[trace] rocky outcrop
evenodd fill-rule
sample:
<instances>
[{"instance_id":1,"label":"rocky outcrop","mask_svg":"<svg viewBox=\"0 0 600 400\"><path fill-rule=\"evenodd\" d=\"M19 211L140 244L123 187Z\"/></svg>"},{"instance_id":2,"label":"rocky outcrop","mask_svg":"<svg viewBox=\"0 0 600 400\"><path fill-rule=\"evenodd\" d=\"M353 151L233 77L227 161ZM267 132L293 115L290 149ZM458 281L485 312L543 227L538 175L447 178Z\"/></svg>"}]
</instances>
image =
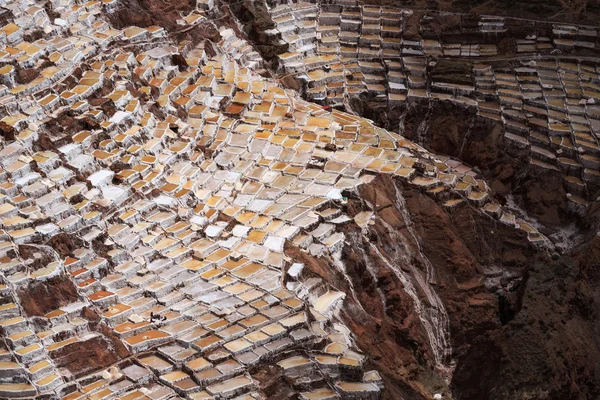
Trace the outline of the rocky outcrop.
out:
<instances>
[{"instance_id":1,"label":"rocky outcrop","mask_svg":"<svg viewBox=\"0 0 600 400\"><path fill-rule=\"evenodd\" d=\"M412 250L408 252L413 256L412 261L418 267L411 272L421 274L428 264L431 272L430 287L439 294L448 317L449 331L449 342L453 357L465 350L472 339L484 332L501 326L498 297L492 291L497 291L511 298L517 285L510 285L508 276L513 276L517 282L525 268L530 255L525 236L466 205L460 207L451 213L447 212L429 197L408 186L404 187L382 176L361 190L360 198L376 207L376 219L370 234L386 254L398 254L398 241L393 239L401 232L413 231L415 235ZM394 199L397 195L404 198L404 211Z\"/></svg>"}]
</instances>

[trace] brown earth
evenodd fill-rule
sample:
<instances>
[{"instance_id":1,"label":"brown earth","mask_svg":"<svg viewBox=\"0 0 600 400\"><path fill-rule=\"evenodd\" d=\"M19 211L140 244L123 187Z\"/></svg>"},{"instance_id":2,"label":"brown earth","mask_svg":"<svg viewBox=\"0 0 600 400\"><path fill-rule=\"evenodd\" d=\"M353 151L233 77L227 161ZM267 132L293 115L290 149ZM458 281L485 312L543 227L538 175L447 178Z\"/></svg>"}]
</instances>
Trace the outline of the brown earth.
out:
<instances>
[{"instance_id":1,"label":"brown earth","mask_svg":"<svg viewBox=\"0 0 600 400\"><path fill-rule=\"evenodd\" d=\"M13 127L9 125L2 121L0 121L0 136L6 141L11 141L15 139L16 131Z\"/></svg>"},{"instance_id":2,"label":"brown earth","mask_svg":"<svg viewBox=\"0 0 600 400\"><path fill-rule=\"evenodd\" d=\"M100 335L84 341L80 341L69 344L51 354L51 357L58 368L65 368L72 374L74 378L80 378L98 370L106 368L116 363L129 355L118 348L114 347L115 342L104 335Z\"/></svg>"},{"instance_id":3,"label":"brown earth","mask_svg":"<svg viewBox=\"0 0 600 400\"><path fill-rule=\"evenodd\" d=\"M41 268L45 267L50 263L55 261L55 254L52 252L51 248L33 245L18 245L18 254L22 259L27 260L28 264L29 271L35 271ZM11 256L13 252L9 252L8 255Z\"/></svg>"},{"instance_id":4,"label":"brown earth","mask_svg":"<svg viewBox=\"0 0 600 400\"><path fill-rule=\"evenodd\" d=\"M118 29L122 29L133 25L141 27L148 27L154 25L160 26L170 31L179 28L176 21L194 10L196 6L196 0L190 0L166 1L158 0L124 0L119 2L119 7L114 11L106 14L112 26Z\"/></svg>"},{"instance_id":5,"label":"brown earth","mask_svg":"<svg viewBox=\"0 0 600 400\"><path fill-rule=\"evenodd\" d=\"M341 273L332 260L325 257L315 258L291 246L286 247L286 254L296 262L304 262L309 270L338 289L349 293L342 313L345 321L355 334L359 347L369 354L373 366L383 373L388 398L421 398L445 389L443 380L433 369L433 358L427 336L414 311L414 305L397 276L374 250L373 245L389 260L405 271L410 271L406 263L414 264L422 271L426 261L419 254L421 249L436 268L439 291L449 308L452 335L458 344L456 351L462 350L468 341L480 332L499 327L498 302L495 296L487 292L483 285L480 258L484 257L512 265L517 269L524 266L510 257L508 249L514 244L502 242L480 248L470 249L453 227L451 218L431 199L409 188L403 188L388 176L378 176L374 182L361 188L357 194L348 193L349 200L345 211L350 217L363 210L374 209L377 216L375 223L362 233L354 223L343 226L348 244L343 249L341 258L349 280ZM466 207L463 215L457 217L462 220L475 219L476 223L460 227L464 234L472 238L478 236L493 221L485 216L479 221L479 214ZM397 189L405 198L411 216L408 222L396 204ZM407 229L407 224L415 225L420 236L417 243ZM350 295L354 291L356 297Z\"/></svg>"},{"instance_id":6,"label":"brown earth","mask_svg":"<svg viewBox=\"0 0 600 400\"><path fill-rule=\"evenodd\" d=\"M16 76L16 80L18 84L25 84L29 83L39 76L39 69L35 68L19 68L17 71Z\"/></svg>"},{"instance_id":7,"label":"brown earth","mask_svg":"<svg viewBox=\"0 0 600 400\"><path fill-rule=\"evenodd\" d=\"M77 249L82 247L82 241L75 236L64 233L59 233L51 238L48 242L47 245L51 246L63 259L68 256L72 255L73 251Z\"/></svg>"},{"instance_id":8,"label":"brown earth","mask_svg":"<svg viewBox=\"0 0 600 400\"><path fill-rule=\"evenodd\" d=\"M50 354L57 367L67 369L76 379L112 365L130 356L129 351L114 333L111 328L101 321L100 316L90 308L84 307L81 316L89 322L89 331L100 334L88 340L72 343ZM77 293L71 281L66 276L60 276L48 280L44 283L37 283L19 291L18 294L23 308L27 316L41 316L62 306L69 304L78 300Z\"/></svg>"},{"instance_id":9,"label":"brown earth","mask_svg":"<svg viewBox=\"0 0 600 400\"><path fill-rule=\"evenodd\" d=\"M600 238L595 237L581 247L561 257L532 249L523 233L500 223L465 204L451 211L444 210L428 196L387 176L380 176L354 194L350 193L346 213L351 216L364 209L375 209L376 222L362 233L354 223L343 226L347 243L342 252L342 260L347 278L329 257L314 258L289 244L285 253L296 262L303 262L313 274L348 294L341 316L355 334L358 346L369 355L370 362L384 377L387 398L427 399L434 393L444 391L444 383L433 367L429 342L413 309L413 304L395 275L371 247L375 245L384 256L407 272L402 260L409 260L418 267L428 260L436 271L434 288L441 298L449 315L452 349L456 367L450 386L456 399L597 398L600 388L600 365L595 361L600 354L600 325L597 318L600 305L599 275L600 255ZM394 200L399 194L404 200L408 214L403 215ZM407 226L411 226L417 234L416 241L407 235Z\"/></svg>"},{"instance_id":10,"label":"brown earth","mask_svg":"<svg viewBox=\"0 0 600 400\"><path fill-rule=\"evenodd\" d=\"M418 379L420 374L427 375L431 373L429 362L431 355L425 340L426 335L418 320L412 311L412 300L402 289L402 284L392 272L384 268L381 260L369 252L364 256L350 246L345 246L343 258L348 274L352 279L348 281L328 257L314 257L287 243L284 252L296 262L304 263L311 273L320 277L335 289L350 293L350 283L354 288L358 297L347 296L342 313L344 321L356 336L358 346L369 355L368 367L376 369L382 373L386 386L385 398L425 399ZM366 263L374 263L379 272L373 279L366 270ZM377 293L377 288L383 292L386 300L385 311ZM363 246L359 242L355 246Z\"/></svg>"},{"instance_id":11,"label":"brown earth","mask_svg":"<svg viewBox=\"0 0 600 400\"><path fill-rule=\"evenodd\" d=\"M90 330L100 335L85 341L80 341L70 344L51 354L52 358L58 367L66 368L72 374L74 378L79 378L94 372L108 367L130 356L129 351L108 326L102 322L100 316L90 308L84 307L82 317L88 320Z\"/></svg>"},{"instance_id":12,"label":"brown earth","mask_svg":"<svg viewBox=\"0 0 600 400\"><path fill-rule=\"evenodd\" d=\"M7 9L9 8L0 7L0 24L3 26L7 25L13 22L15 17L11 10Z\"/></svg>"},{"instance_id":13,"label":"brown earth","mask_svg":"<svg viewBox=\"0 0 600 400\"><path fill-rule=\"evenodd\" d=\"M388 259L397 260L401 259L398 249L398 235L409 236L405 225L410 224L417 234L417 243L412 238L412 261L418 266L426 262L419 254L419 249L436 271L436 290L442 299L449 314L452 345L455 354L463 352L473 338L490 329L497 329L501 324L500 314L510 312L501 309L497 298L484 287L484 266L494 265L500 268L512 270L518 273L524 270L530 256L529 251L521 242L524 236L465 205L449 215L431 198L408 186L404 186L386 176L379 176L374 182L360 189L360 199L376 205L378 212L375 224L369 228L368 237L372 237L380 250ZM405 218L395 202L398 193L404 197L409 219ZM506 297L513 297L515 293L507 293ZM500 286L499 291L508 292ZM385 225L377 221L386 221Z\"/></svg>"},{"instance_id":14,"label":"brown earth","mask_svg":"<svg viewBox=\"0 0 600 400\"><path fill-rule=\"evenodd\" d=\"M54 310L78 300L78 294L76 289L69 277L65 275L60 275L41 282L34 282L23 288L18 289L17 293L24 311L28 317L35 316L42 316Z\"/></svg>"},{"instance_id":15,"label":"brown earth","mask_svg":"<svg viewBox=\"0 0 600 400\"><path fill-rule=\"evenodd\" d=\"M472 73L473 64L471 62L460 59L453 59L441 58L436 61L435 66L430 69L429 75L432 81L436 82L437 81L453 83L474 86L474 81Z\"/></svg>"},{"instance_id":16,"label":"brown earth","mask_svg":"<svg viewBox=\"0 0 600 400\"><path fill-rule=\"evenodd\" d=\"M259 370L252 373L252 378L259 382L259 386L262 393L270 399L287 400L296 398L297 394L293 389L290 383L282 373L282 369L274 365L268 364L260 365Z\"/></svg>"},{"instance_id":17,"label":"brown earth","mask_svg":"<svg viewBox=\"0 0 600 400\"><path fill-rule=\"evenodd\" d=\"M71 136L83 130L88 130L92 131L100 128L99 123L95 120L88 116L81 116L75 112L70 110L62 113L56 118L51 119L40 127L43 133L40 135L40 139L37 145L44 150L52 150L71 141Z\"/></svg>"},{"instance_id":18,"label":"brown earth","mask_svg":"<svg viewBox=\"0 0 600 400\"><path fill-rule=\"evenodd\" d=\"M165 28L177 42L184 40L190 40L194 46L205 39L207 39L217 42L221 39L217 28L211 21L205 22L201 22L197 25L193 27L178 25L177 21L186 16L196 9L196 0L190 0L168 1L164 0L126 0L119 2L119 7L114 11L107 13L107 17L113 26L120 29L133 25L141 27L147 27L155 25ZM214 20L214 15L208 15L209 19ZM214 13L211 10L209 14Z\"/></svg>"}]
</instances>

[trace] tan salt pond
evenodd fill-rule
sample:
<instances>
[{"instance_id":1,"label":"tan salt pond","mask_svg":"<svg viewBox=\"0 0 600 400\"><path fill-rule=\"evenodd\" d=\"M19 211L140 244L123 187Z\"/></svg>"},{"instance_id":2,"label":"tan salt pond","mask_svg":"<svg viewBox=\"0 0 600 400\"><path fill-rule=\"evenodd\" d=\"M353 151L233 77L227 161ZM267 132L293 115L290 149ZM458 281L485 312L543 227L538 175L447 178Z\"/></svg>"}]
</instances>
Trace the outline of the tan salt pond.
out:
<instances>
[{"instance_id":1,"label":"tan salt pond","mask_svg":"<svg viewBox=\"0 0 600 400\"><path fill-rule=\"evenodd\" d=\"M287 369L299 366L311 364L311 360L305 357L300 356L297 356L286 359L285 359L277 363L281 368Z\"/></svg>"},{"instance_id":2,"label":"tan salt pond","mask_svg":"<svg viewBox=\"0 0 600 400\"><path fill-rule=\"evenodd\" d=\"M21 368L19 364L15 362L9 361L3 361L1 362L0 363L0 370L13 369L17 369Z\"/></svg>"},{"instance_id":3,"label":"tan salt pond","mask_svg":"<svg viewBox=\"0 0 600 400\"><path fill-rule=\"evenodd\" d=\"M340 343L332 343L325 347L324 352L328 353L329 354L336 354L336 355L344 353L348 348L349 347L345 345Z\"/></svg>"},{"instance_id":4,"label":"tan salt pond","mask_svg":"<svg viewBox=\"0 0 600 400\"><path fill-rule=\"evenodd\" d=\"M247 327L254 327L269 321L269 319L262 315L258 314L251 317L245 319L241 321L240 322L241 325Z\"/></svg>"},{"instance_id":5,"label":"tan salt pond","mask_svg":"<svg viewBox=\"0 0 600 400\"><path fill-rule=\"evenodd\" d=\"M450 199L452 200L447 200L443 205L447 207L453 207L465 201L462 199Z\"/></svg>"},{"instance_id":6,"label":"tan salt pond","mask_svg":"<svg viewBox=\"0 0 600 400\"><path fill-rule=\"evenodd\" d=\"M237 353L243 351L252 347L251 343L244 339L239 339L225 344L224 346L225 348L233 353Z\"/></svg>"},{"instance_id":7,"label":"tan salt pond","mask_svg":"<svg viewBox=\"0 0 600 400\"><path fill-rule=\"evenodd\" d=\"M179 381L185 379L189 377L189 375L184 372L179 370L180 371L174 371L169 373L162 376L160 377L165 381L171 383Z\"/></svg>"},{"instance_id":8,"label":"tan salt pond","mask_svg":"<svg viewBox=\"0 0 600 400\"><path fill-rule=\"evenodd\" d=\"M39 362L30 367L29 370L31 373L35 373L49 366L51 366L50 362L46 360L43 360Z\"/></svg>"},{"instance_id":9,"label":"tan salt pond","mask_svg":"<svg viewBox=\"0 0 600 400\"><path fill-rule=\"evenodd\" d=\"M323 313L327 311L334 303L346 296L343 292L329 291L315 301L314 307L319 313Z\"/></svg>"},{"instance_id":10,"label":"tan salt pond","mask_svg":"<svg viewBox=\"0 0 600 400\"><path fill-rule=\"evenodd\" d=\"M194 344L200 348L203 349L213 345L221 341L221 339L215 335L211 335L211 336L201 339L195 342Z\"/></svg>"},{"instance_id":11,"label":"tan salt pond","mask_svg":"<svg viewBox=\"0 0 600 400\"><path fill-rule=\"evenodd\" d=\"M286 329L278 323L274 323L261 328L261 331L265 333L270 336L272 336L280 334L286 332Z\"/></svg>"},{"instance_id":12,"label":"tan salt pond","mask_svg":"<svg viewBox=\"0 0 600 400\"><path fill-rule=\"evenodd\" d=\"M57 379L61 379L60 378L58 375L54 374L52 375L50 375L36 382L36 385L41 386L47 385L48 384Z\"/></svg>"},{"instance_id":13,"label":"tan salt pond","mask_svg":"<svg viewBox=\"0 0 600 400\"><path fill-rule=\"evenodd\" d=\"M171 367L170 363L156 356L150 356L148 357L142 358L141 357L140 362L145 365L152 368L159 369L159 370Z\"/></svg>"},{"instance_id":14,"label":"tan salt pond","mask_svg":"<svg viewBox=\"0 0 600 400\"><path fill-rule=\"evenodd\" d=\"M230 379L219 384L208 386L207 388L207 392L216 394L218 393L229 392L248 385L252 384L252 380L244 376L234 378Z\"/></svg>"},{"instance_id":15,"label":"tan salt pond","mask_svg":"<svg viewBox=\"0 0 600 400\"><path fill-rule=\"evenodd\" d=\"M15 351L17 354L21 355L25 355L33 352L42 348L42 347L40 344L36 343L33 344L26 347L21 348Z\"/></svg>"},{"instance_id":16,"label":"tan salt pond","mask_svg":"<svg viewBox=\"0 0 600 400\"><path fill-rule=\"evenodd\" d=\"M248 265L235 270L231 273L235 276L242 279L246 279L264 268L262 265L254 263Z\"/></svg>"},{"instance_id":17,"label":"tan salt pond","mask_svg":"<svg viewBox=\"0 0 600 400\"><path fill-rule=\"evenodd\" d=\"M370 211L364 211L359 213L353 218L355 222L358 226L362 227L366 227L374 214Z\"/></svg>"},{"instance_id":18,"label":"tan salt pond","mask_svg":"<svg viewBox=\"0 0 600 400\"><path fill-rule=\"evenodd\" d=\"M379 391L379 389L376 385L372 383L352 382L338 382L336 385L346 392L354 392L375 391Z\"/></svg>"},{"instance_id":19,"label":"tan salt pond","mask_svg":"<svg viewBox=\"0 0 600 400\"><path fill-rule=\"evenodd\" d=\"M212 363L208 362L208 361L201 357L190 361L185 364L187 368L188 368L194 372L197 372L203 370L212 366Z\"/></svg>"},{"instance_id":20,"label":"tan salt pond","mask_svg":"<svg viewBox=\"0 0 600 400\"><path fill-rule=\"evenodd\" d=\"M47 352L48 351L53 351L59 349L72 343L74 343L78 341L78 339L74 337L73 337L66 340L60 342L54 343L46 347Z\"/></svg>"},{"instance_id":21,"label":"tan salt pond","mask_svg":"<svg viewBox=\"0 0 600 400\"><path fill-rule=\"evenodd\" d=\"M0 384L0 391L5 392L9 392L22 393L28 391L35 390L33 386L28 384L22 383L16 383L14 384Z\"/></svg>"},{"instance_id":22,"label":"tan salt pond","mask_svg":"<svg viewBox=\"0 0 600 400\"><path fill-rule=\"evenodd\" d=\"M128 344L133 345L156 339L161 339L170 337L170 335L164 332L159 331L155 330L153 330L125 339Z\"/></svg>"},{"instance_id":23,"label":"tan salt pond","mask_svg":"<svg viewBox=\"0 0 600 400\"><path fill-rule=\"evenodd\" d=\"M338 397L337 393L328 388L319 388L321 389L317 389L310 392L304 392L300 394L305 398L309 400L325 400L334 399L338 398Z\"/></svg>"}]
</instances>

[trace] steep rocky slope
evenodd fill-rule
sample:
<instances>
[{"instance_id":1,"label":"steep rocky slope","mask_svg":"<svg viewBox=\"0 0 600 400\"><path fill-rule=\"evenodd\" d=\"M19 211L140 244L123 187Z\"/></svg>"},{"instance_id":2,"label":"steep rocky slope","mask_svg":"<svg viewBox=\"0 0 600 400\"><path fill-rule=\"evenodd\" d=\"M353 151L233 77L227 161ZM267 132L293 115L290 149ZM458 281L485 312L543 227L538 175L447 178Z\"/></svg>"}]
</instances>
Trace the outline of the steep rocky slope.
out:
<instances>
[{"instance_id":1,"label":"steep rocky slope","mask_svg":"<svg viewBox=\"0 0 600 400\"><path fill-rule=\"evenodd\" d=\"M351 106L389 129L396 130L437 154L448 154L476 167L486 178L501 203L511 202L544 226L543 231L560 248L530 249L526 240L500 224L494 223L464 207L446 212L428 197L418 193L408 194L407 204L422 241L424 252L441 276L437 290L448 310L456 365L451 384L454 397L461 399L554 398L596 399L599 390L598 365L594 360L600 348L598 338L600 304L596 270L599 264L596 207L592 206L584 218L575 216L567 210L563 180L559 172L532 168L525 153L505 145L502 124L479 117L476 108L459 106L446 101L422 101L385 109L367 99L364 103L355 102ZM565 230L567 226L571 236L565 251ZM390 246L395 246L395 240L379 239ZM591 198L595 198L595 187L588 188Z\"/></svg>"},{"instance_id":2,"label":"steep rocky slope","mask_svg":"<svg viewBox=\"0 0 600 400\"><path fill-rule=\"evenodd\" d=\"M445 154L462 160L468 164L478 168L499 196L514 195L515 202L546 226L557 227L568 222L570 218L566 211L565 193L560 172L536 169L530 166L528 152L505 144L504 135L505 131L501 124L478 116L476 107L463 107L447 101L437 101L433 100L410 104L387 117L398 123L397 127L409 138L438 154Z\"/></svg>"},{"instance_id":3,"label":"steep rocky slope","mask_svg":"<svg viewBox=\"0 0 600 400\"><path fill-rule=\"evenodd\" d=\"M243 33L251 40L257 51L259 51L269 65L272 70L276 70L278 66L276 56L287 51L288 45L282 41L280 35L270 35L266 32L273 29L276 25L269 14L267 7L268 2L264 0L253 1L249 0L235 1L237 0L222 0L221 5L223 12L230 12L234 18L234 24L239 24L242 28Z\"/></svg>"},{"instance_id":4,"label":"steep rocky slope","mask_svg":"<svg viewBox=\"0 0 600 400\"><path fill-rule=\"evenodd\" d=\"M401 3L402 7L418 9L435 9L448 12L461 12L478 14L487 14L536 19L543 19L571 23L596 24L600 13L600 8L595 1L575 0L567 2L559 0L541 0L533 2L522 0L424 0L408 0ZM399 6L394 0L369 0L369 4L374 4L390 6Z\"/></svg>"},{"instance_id":5,"label":"steep rocky slope","mask_svg":"<svg viewBox=\"0 0 600 400\"><path fill-rule=\"evenodd\" d=\"M510 323L497 330L490 331L473 341L470 349L459 357L453 383L459 397L467 399L494 398L549 398L590 399L599 397L598 364L599 349L598 336L600 326L598 322L599 298L597 269L598 265L598 240L596 236L570 253L551 261L542 256L536 257L528 272L521 310Z\"/></svg>"},{"instance_id":6,"label":"steep rocky slope","mask_svg":"<svg viewBox=\"0 0 600 400\"><path fill-rule=\"evenodd\" d=\"M443 390L444 365L437 365L425 326L407 286L399 277L406 274L410 287L416 276L426 277L429 268L432 283L447 311L452 358L456 366L450 384L453 397L461 399L554 398L595 398L600 388L598 378L598 328L599 292L597 288L598 240L596 236L570 253L560 256L531 248L525 236L466 205L450 211L444 209L427 195L384 176L378 176L374 181L349 197L347 211L350 216L366 210L375 212L373 224L361 229L354 222L343 227L348 239L339 259L313 258L289 246L286 253L295 260L305 262L312 272L337 288L352 293L341 316L355 332L358 345L370 354L373 364L384 375L389 398L422 398ZM422 311L433 305L423 290L417 287L416 294ZM434 337L444 333L436 330Z\"/></svg>"}]
</instances>

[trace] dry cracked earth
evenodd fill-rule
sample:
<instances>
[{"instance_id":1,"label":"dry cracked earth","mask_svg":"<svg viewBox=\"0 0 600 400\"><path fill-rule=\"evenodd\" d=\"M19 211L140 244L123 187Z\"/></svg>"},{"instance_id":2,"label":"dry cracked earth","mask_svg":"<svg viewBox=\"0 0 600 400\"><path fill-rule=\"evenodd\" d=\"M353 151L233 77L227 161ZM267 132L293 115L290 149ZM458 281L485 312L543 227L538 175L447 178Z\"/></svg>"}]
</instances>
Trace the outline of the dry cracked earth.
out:
<instances>
[{"instance_id":1,"label":"dry cracked earth","mask_svg":"<svg viewBox=\"0 0 600 400\"><path fill-rule=\"evenodd\" d=\"M600 8L595 1L448 0L291 2L264 0L0 0L0 398L165 400L172 399L272 399L276 400L385 399L600 399L600 43Z\"/></svg>"}]
</instances>

